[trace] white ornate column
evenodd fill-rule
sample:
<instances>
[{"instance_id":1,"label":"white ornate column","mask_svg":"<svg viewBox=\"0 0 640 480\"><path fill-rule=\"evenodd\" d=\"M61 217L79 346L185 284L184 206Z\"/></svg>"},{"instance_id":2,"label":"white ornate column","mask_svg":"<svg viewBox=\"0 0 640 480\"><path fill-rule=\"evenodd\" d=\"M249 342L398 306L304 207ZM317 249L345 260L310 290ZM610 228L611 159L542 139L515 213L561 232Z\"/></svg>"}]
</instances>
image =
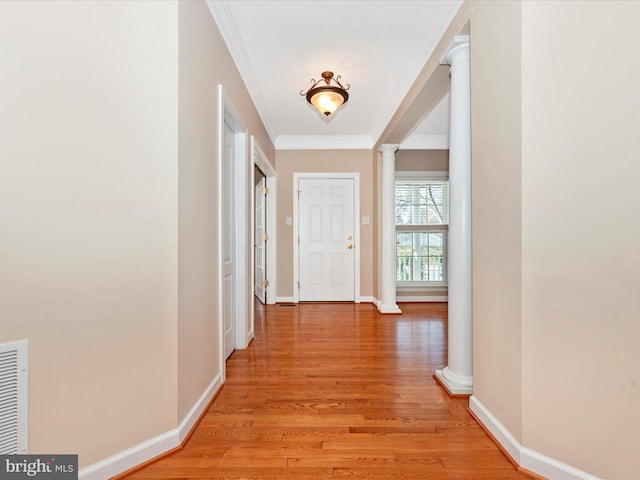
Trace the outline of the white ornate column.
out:
<instances>
[{"instance_id":1,"label":"white ornate column","mask_svg":"<svg viewBox=\"0 0 640 480\"><path fill-rule=\"evenodd\" d=\"M448 366L436 372L436 379L453 395L466 395L472 393L472 270L471 243L471 157L469 36L456 36L440 63L450 66L451 85L450 90L449 208L448 255Z\"/></svg>"},{"instance_id":2,"label":"white ornate column","mask_svg":"<svg viewBox=\"0 0 640 480\"><path fill-rule=\"evenodd\" d=\"M381 221L381 241L379 257L381 270L381 298L377 306L380 313L389 313L396 314L402 312L396 303L396 245L395 214L395 155L398 145L384 143L381 147L382 153L382 196Z\"/></svg>"}]
</instances>

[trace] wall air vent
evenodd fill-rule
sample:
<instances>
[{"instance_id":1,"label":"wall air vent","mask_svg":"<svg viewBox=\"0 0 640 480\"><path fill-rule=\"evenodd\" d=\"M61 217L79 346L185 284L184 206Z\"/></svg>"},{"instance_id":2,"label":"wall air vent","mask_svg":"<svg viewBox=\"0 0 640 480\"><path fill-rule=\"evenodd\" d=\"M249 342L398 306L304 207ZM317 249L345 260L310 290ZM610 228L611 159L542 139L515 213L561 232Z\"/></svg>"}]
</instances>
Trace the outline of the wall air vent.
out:
<instances>
[{"instance_id":1,"label":"wall air vent","mask_svg":"<svg viewBox=\"0 0 640 480\"><path fill-rule=\"evenodd\" d=\"M28 401L27 397L28 389L28 367L28 343L26 340L7 344L0 344L0 454L26 454L28 447L27 439L28 429Z\"/></svg>"}]
</instances>

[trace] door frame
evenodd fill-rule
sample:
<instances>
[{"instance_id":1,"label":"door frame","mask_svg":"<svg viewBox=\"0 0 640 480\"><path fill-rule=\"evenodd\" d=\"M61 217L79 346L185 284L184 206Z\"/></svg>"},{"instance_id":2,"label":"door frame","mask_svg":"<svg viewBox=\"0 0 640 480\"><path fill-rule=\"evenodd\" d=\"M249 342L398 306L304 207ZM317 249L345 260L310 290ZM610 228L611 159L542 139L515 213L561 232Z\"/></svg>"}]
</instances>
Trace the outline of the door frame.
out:
<instances>
[{"instance_id":1,"label":"door frame","mask_svg":"<svg viewBox=\"0 0 640 480\"><path fill-rule=\"evenodd\" d=\"M276 186L276 171L257 141L253 135L249 138L253 165L257 166L265 176L265 184L269 192L265 199L266 214L265 219L265 228L269 238L266 244L265 253L266 264L265 277L269 282L268 290L266 296L266 304L275 304L277 288L277 264L276 260L277 248ZM255 245L255 207L255 192L251 187L251 245ZM252 247L250 256L251 266L251 278L252 292L255 281L255 253ZM250 168L250 185L255 185L255 170ZM250 309L252 328L254 324L253 317L253 309ZM249 333L253 337L253 327Z\"/></svg>"},{"instance_id":2,"label":"door frame","mask_svg":"<svg viewBox=\"0 0 640 480\"><path fill-rule=\"evenodd\" d=\"M234 199L233 218L238 219L247 218L248 202L249 195L248 190L248 138L247 129L242 119L228 97L222 85L218 85L218 139L217 186L216 199L217 203L218 227L217 239L218 243L218 290L219 346L222 369L223 381L226 377L226 362L224 344L223 277L224 279L223 250L223 181L222 170L224 158L223 146L224 142L224 128L225 122L231 127L235 138L235 159L232 171ZM249 291L247 269L248 269L247 252L249 248L249 226L247 222L237 221L233 225L235 242L234 257L234 307L236 312L235 319L235 349L247 348L249 342L248 332L254 328L248 323L253 321L253 316L249 315L248 308L249 301L248 296Z\"/></svg>"},{"instance_id":3,"label":"door frame","mask_svg":"<svg viewBox=\"0 0 640 480\"><path fill-rule=\"evenodd\" d=\"M293 172L293 291L293 298L294 303L299 303L299 284L300 274L299 270L300 266L299 261L299 245L298 241L299 233L299 224L298 220L299 210L299 197L298 192L300 179L352 179L354 183L354 224L353 229L354 235L354 246L356 250L354 257L354 303L360 303L360 256L359 252L360 248L360 191L359 172L325 172L319 173Z\"/></svg>"}]
</instances>

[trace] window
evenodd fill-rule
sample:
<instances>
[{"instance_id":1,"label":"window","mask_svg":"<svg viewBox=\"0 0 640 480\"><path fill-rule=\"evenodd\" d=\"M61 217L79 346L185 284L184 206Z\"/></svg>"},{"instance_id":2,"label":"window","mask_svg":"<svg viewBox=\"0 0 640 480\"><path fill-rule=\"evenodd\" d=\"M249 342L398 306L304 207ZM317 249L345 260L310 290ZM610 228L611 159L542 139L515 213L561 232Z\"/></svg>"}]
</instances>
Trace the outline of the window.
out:
<instances>
[{"instance_id":1,"label":"window","mask_svg":"<svg viewBox=\"0 0 640 480\"><path fill-rule=\"evenodd\" d=\"M428 177L419 178L415 172L405 177L397 177L395 187L395 199L397 250L397 274L396 279L398 285L446 285L446 249L448 222L448 183L446 176ZM397 172L404 175L409 172Z\"/></svg>"}]
</instances>

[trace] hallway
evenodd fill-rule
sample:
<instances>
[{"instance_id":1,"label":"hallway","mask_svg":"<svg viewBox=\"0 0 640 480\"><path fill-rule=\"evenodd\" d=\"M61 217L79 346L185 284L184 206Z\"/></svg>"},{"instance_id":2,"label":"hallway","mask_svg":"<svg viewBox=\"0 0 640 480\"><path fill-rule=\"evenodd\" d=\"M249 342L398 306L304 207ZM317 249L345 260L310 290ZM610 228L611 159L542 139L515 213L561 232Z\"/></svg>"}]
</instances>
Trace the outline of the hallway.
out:
<instances>
[{"instance_id":1,"label":"hallway","mask_svg":"<svg viewBox=\"0 0 640 480\"><path fill-rule=\"evenodd\" d=\"M227 381L183 449L125 477L138 480L155 478L260 479L316 480L338 478L397 479L471 479L512 480L530 478L518 472L467 412L467 399L452 399L432 380L434 370L446 364L447 304L402 304L403 315L380 315L372 304L341 304L257 305L255 322L255 339L247 350L235 352L227 362Z\"/></svg>"}]
</instances>

